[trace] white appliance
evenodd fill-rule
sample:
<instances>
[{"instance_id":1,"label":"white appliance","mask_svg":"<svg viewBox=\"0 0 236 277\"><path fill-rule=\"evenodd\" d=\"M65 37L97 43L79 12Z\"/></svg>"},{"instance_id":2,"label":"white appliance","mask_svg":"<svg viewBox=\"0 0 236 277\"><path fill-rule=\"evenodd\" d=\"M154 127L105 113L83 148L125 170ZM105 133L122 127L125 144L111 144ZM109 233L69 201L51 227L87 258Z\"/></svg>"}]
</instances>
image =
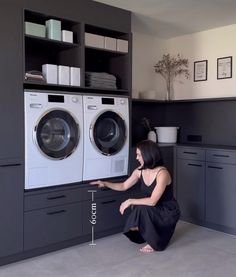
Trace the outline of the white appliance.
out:
<instances>
[{"instance_id":1,"label":"white appliance","mask_svg":"<svg viewBox=\"0 0 236 277\"><path fill-rule=\"evenodd\" d=\"M84 112L84 157L83 180L88 180L120 176L127 175L128 171L129 141L129 105L128 98L122 97L92 96L83 96Z\"/></svg>"},{"instance_id":2,"label":"white appliance","mask_svg":"<svg viewBox=\"0 0 236 277\"><path fill-rule=\"evenodd\" d=\"M83 109L82 96L73 94L65 94L50 92L28 91L24 91L25 109L25 189L30 189L53 186L82 181L83 151Z\"/></svg>"}]
</instances>

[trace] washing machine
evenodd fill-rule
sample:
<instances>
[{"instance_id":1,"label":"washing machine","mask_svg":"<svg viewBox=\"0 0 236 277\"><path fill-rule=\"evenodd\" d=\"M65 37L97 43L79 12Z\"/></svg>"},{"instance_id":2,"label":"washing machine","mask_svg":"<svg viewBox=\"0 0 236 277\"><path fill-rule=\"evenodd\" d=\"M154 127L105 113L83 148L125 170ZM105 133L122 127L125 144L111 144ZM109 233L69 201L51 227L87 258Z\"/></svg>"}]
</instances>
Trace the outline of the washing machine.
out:
<instances>
[{"instance_id":1,"label":"washing machine","mask_svg":"<svg viewBox=\"0 0 236 277\"><path fill-rule=\"evenodd\" d=\"M25 107L24 111L25 115L25 189L31 189L54 186L78 182L82 181L83 159L83 109L82 96L73 94L48 92L30 91L25 90L24 95Z\"/></svg>"},{"instance_id":2,"label":"washing machine","mask_svg":"<svg viewBox=\"0 0 236 277\"><path fill-rule=\"evenodd\" d=\"M129 103L128 98L122 97L92 96L83 96L84 116L84 157L83 176L83 180L90 180L127 175L128 171L129 143Z\"/></svg>"}]
</instances>

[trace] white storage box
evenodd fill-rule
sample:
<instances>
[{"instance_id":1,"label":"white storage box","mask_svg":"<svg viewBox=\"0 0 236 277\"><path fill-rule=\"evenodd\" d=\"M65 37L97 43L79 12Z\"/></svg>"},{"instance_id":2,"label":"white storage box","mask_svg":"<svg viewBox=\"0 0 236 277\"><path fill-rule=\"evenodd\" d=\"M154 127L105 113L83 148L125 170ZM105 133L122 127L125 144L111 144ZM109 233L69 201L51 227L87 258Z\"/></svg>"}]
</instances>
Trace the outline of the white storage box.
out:
<instances>
[{"instance_id":1,"label":"white storage box","mask_svg":"<svg viewBox=\"0 0 236 277\"><path fill-rule=\"evenodd\" d=\"M59 65L58 68L58 84L63 85L69 85L70 83L70 76L69 72L70 72L69 70L69 66L65 66Z\"/></svg>"},{"instance_id":2,"label":"white storage box","mask_svg":"<svg viewBox=\"0 0 236 277\"><path fill-rule=\"evenodd\" d=\"M105 37L104 40L104 45L105 49L112 50L116 51L116 39L109 37Z\"/></svg>"},{"instance_id":3,"label":"white storage box","mask_svg":"<svg viewBox=\"0 0 236 277\"><path fill-rule=\"evenodd\" d=\"M117 51L124 52L124 53L128 53L128 41L126 40L117 39Z\"/></svg>"},{"instance_id":4,"label":"white storage box","mask_svg":"<svg viewBox=\"0 0 236 277\"><path fill-rule=\"evenodd\" d=\"M158 142L161 143L176 143L177 141L177 129L178 131L179 127L155 127L156 132L157 134Z\"/></svg>"},{"instance_id":5,"label":"white storage box","mask_svg":"<svg viewBox=\"0 0 236 277\"><path fill-rule=\"evenodd\" d=\"M80 86L80 68L74 67L70 67L70 85L73 86Z\"/></svg>"},{"instance_id":6,"label":"white storage box","mask_svg":"<svg viewBox=\"0 0 236 277\"><path fill-rule=\"evenodd\" d=\"M62 30L62 41L66 42L73 43L73 32L72 31Z\"/></svg>"},{"instance_id":7,"label":"white storage box","mask_svg":"<svg viewBox=\"0 0 236 277\"><path fill-rule=\"evenodd\" d=\"M43 64L42 67L42 71L47 83L56 84L57 84L57 65L51 64Z\"/></svg>"},{"instance_id":8,"label":"white storage box","mask_svg":"<svg viewBox=\"0 0 236 277\"><path fill-rule=\"evenodd\" d=\"M89 33L85 33L85 45L88 46L100 48L104 48L104 36L102 36L94 34Z\"/></svg>"}]
</instances>

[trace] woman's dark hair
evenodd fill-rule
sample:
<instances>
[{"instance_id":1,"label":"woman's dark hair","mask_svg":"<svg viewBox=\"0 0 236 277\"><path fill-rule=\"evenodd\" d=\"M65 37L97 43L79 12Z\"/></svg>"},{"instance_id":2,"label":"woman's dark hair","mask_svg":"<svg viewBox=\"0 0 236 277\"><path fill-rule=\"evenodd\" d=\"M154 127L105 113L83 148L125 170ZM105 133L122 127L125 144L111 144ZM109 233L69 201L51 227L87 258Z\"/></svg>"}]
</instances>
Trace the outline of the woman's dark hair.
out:
<instances>
[{"instance_id":1,"label":"woman's dark hair","mask_svg":"<svg viewBox=\"0 0 236 277\"><path fill-rule=\"evenodd\" d=\"M135 146L140 150L144 163L141 169L152 169L158 166L163 166L163 160L159 149L157 145L157 144L152 141L148 140L145 140L140 142Z\"/></svg>"}]
</instances>

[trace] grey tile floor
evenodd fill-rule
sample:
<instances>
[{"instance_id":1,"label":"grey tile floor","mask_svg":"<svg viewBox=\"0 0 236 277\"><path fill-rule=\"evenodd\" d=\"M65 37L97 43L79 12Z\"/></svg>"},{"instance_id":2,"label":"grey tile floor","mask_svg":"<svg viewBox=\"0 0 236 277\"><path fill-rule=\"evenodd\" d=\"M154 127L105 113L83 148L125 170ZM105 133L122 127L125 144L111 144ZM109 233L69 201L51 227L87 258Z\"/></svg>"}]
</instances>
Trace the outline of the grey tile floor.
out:
<instances>
[{"instance_id":1,"label":"grey tile floor","mask_svg":"<svg viewBox=\"0 0 236 277\"><path fill-rule=\"evenodd\" d=\"M226 234L184 222L179 222L175 233L168 248L162 252L148 253L146 254L139 252L140 245L132 244L123 234L118 234L104 238L95 241L96 245L92 246L86 243L48 254L0 267L0 277L78 277L119 277L143 276L182 277L203 277L207 276L220 277L218 276L227 277L236 276L236 236Z\"/></svg>"}]
</instances>

